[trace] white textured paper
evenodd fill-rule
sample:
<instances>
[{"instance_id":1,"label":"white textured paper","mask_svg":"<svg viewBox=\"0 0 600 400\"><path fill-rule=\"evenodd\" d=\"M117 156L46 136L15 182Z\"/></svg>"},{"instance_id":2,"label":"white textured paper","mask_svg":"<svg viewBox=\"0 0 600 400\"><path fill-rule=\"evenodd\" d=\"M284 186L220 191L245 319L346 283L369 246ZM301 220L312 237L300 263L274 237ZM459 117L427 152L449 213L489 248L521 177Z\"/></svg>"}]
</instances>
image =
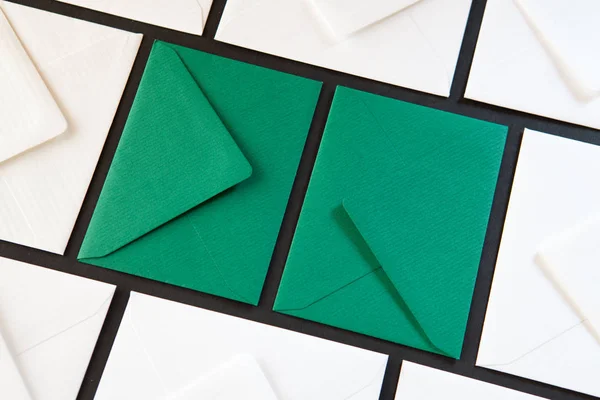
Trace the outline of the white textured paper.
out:
<instances>
[{"instance_id":1,"label":"white textured paper","mask_svg":"<svg viewBox=\"0 0 600 400\"><path fill-rule=\"evenodd\" d=\"M21 400L32 400L26 387L19 371L13 359L9 348L0 331L0 399Z\"/></svg>"},{"instance_id":2,"label":"white textured paper","mask_svg":"<svg viewBox=\"0 0 600 400\"><path fill-rule=\"evenodd\" d=\"M598 42L586 37L582 40L574 39L582 34L578 31L587 29L587 22L590 17L598 30L600 15L594 15L584 18L581 28L568 20L576 14L576 9L572 8L552 24L539 23L544 25L543 36L539 35L528 20L527 16L514 0L488 0L469 77L465 97L486 103L594 128L600 129L600 97L584 99L573 87L572 80L579 73L569 73L567 77L559 63L567 57L569 65L583 66L583 81L587 80L585 71L590 67L595 79L599 79L593 64L588 64L588 59L598 57ZM541 7L549 6L548 11L556 12L558 2L563 7L576 7L577 4L585 4L587 9L597 9L599 2L595 0L578 0L574 1L552 0L521 0L522 3L537 4ZM567 40L571 50L565 52L562 44L558 45L561 50L552 55L545 44L544 38L553 43ZM535 21L544 21L543 17L536 14ZM567 39L564 30L573 30ZM581 59L573 59L573 55ZM589 85L594 86L593 80Z\"/></svg>"},{"instance_id":3,"label":"white textured paper","mask_svg":"<svg viewBox=\"0 0 600 400\"><path fill-rule=\"evenodd\" d=\"M249 355L239 355L190 386L182 390L174 396L170 396L165 400L238 400L242 399L247 400L277 400L277 399L267 379L255 359Z\"/></svg>"},{"instance_id":4,"label":"white textured paper","mask_svg":"<svg viewBox=\"0 0 600 400\"><path fill-rule=\"evenodd\" d=\"M491 384L435 369L404 361L402 365L396 396L396 400L428 400L447 399L452 400L456 399L465 400L541 400L541 398Z\"/></svg>"},{"instance_id":5,"label":"white textured paper","mask_svg":"<svg viewBox=\"0 0 600 400\"><path fill-rule=\"evenodd\" d=\"M0 8L0 75L0 163L61 134L66 130L67 124L60 110L38 72L26 53Z\"/></svg>"},{"instance_id":6,"label":"white textured paper","mask_svg":"<svg viewBox=\"0 0 600 400\"><path fill-rule=\"evenodd\" d=\"M60 254L64 252L82 204L120 100L141 41L142 36L7 2L0 1L0 6L60 107L68 123L67 131L54 139L16 156L0 164L0 239Z\"/></svg>"},{"instance_id":7,"label":"white textured paper","mask_svg":"<svg viewBox=\"0 0 600 400\"><path fill-rule=\"evenodd\" d=\"M0 257L0 325L3 335L10 347L14 360L33 400L75 400L86 371L115 289L113 286L33 266Z\"/></svg>"},{"instance_id":8,"label":"white textured paper","mask_svg":"<svg viewBox=\"0 0 600 400\"><path fill-rule=\"evenodd\" d=\"M106 13L163 27L183 32L197 35L201 35L208 17L213 0L59 0L62 2L95 10Z\"/></svg>"},{"instance_id":9,"label":"white textured paper","mask_svg":"<svg viewBox=\"0 0 600 400\"><path fill-rule=\"evenodd\" d=\"M249 354L256 360L279 400L378 400L388 357L381 354L194 307L136 293L132 294L96 395L95 400L128 400L132 399L161 400L178 393L181 388L194 384L200 377L207 376L217 368L240 354Z\"/></svg>"},{"instance_id":10,"label":"white textured paper","mask_svg":"<svg viewBox=\"0 0 600 400\"><path fill-rule=\"evenodd\" d=\"M566 231L597 212L600 201L600 187L597 183L600 169L600 147L538 132L526 130L521 147L493 280L492 288L476 365L600 397L600 345L587 328L581 318L536 262L536 256L542 244L555 234Z\"/></svg>"},{"instance_id":11,"label":"white textured paper","mask_svg":"<svg viewBox=\"0 0 600 400\"><path fill-rule=\"evenodd\" d=\"M330 28L322 21L332 20L331 11L326 18L313 0L228 0L216 36L217 40L275 55L363 77L442 96L449 95L471 5L471 0L422 0L350 35L344 40L333 39ZM394 2L380 0L374 4L388 4L405 5L413 0ZM358 5L351 1L351 7L373 7L373 1L366 1ZM322 7L325 0L317 0ZM331 0L339 4L342 0Z\"/></svg>"},{"instance_id":12,"label":"white textured paper","mask_svg":"<svg viewBox=\"0 0 600 400\"><path fill-rule=\"evenodd\" d=\"M600 213L576 224L569 229L551 238L543 244L537 254L536 260L577 313L582 318L600 345Z\"/></svg>"}]
</instances>

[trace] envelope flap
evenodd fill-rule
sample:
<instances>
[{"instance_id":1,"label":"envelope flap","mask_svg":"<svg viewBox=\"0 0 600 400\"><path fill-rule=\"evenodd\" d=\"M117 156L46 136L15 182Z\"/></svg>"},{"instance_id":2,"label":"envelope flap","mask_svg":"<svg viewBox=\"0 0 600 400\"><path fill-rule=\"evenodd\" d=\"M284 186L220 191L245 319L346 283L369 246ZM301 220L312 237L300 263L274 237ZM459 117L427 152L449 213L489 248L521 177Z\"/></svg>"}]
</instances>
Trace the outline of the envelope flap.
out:
<instances>
[{"instance_id":1,"label":"envelope flap","mask_svg":"<svg viewBox=\"0 0 600 400\"><path fill-rule=\"evenodd\" d=\"M0 331L0 399L23 400L31 400L28 390L22 377L15 363L10 350Z\"/></svg>"},{"instance_id":2,"label":"envelope flap","mask_svg":"<svg viewBox=\"0 0 600 400\"><path fill-rule=\"evenodd\" d=\"M600 17L600 2L587 0L514 0L523 15L544 47L566 82L576 96L583 100L590 100L600 95L600 53L597 48L600 41L600 25L597 21Z\"/></svg>"},{"instance_id":3,"label":"envelope flap","mask_svg":"<svg viewBox=\"0 0 600 400\"><path fill-rule=\"evenodd\" d=\"M67 128L67 123L58 106L12 28L1 8L0 11L0 77L0 163L41 144L65 132Z\"/></svg>"},{"instance_id":4,"label":"envelope flap","mask_svg":"<svg viewBox=\"0 0 600 400\"><path fill-rule=\"evenodd\" d=\"M362 29L396 13L422 0L418 0L344 0L312 0L316 8L317 12L336 36L340 38L346 37Z\"/></svg>"},{"instance_id":5,"label":"envelope flap","mask_svg":"<svg viewBox=\"0 0 600 400\"><path fill-rule=\"evenodd\" d=\"M168 45L157 42L152 51L129 117L79 255L80 259L102 257L122 247L248 178L252 172L251 167L205 96L177 54Z\"/></svg>"},{"instance_id":6,"label":"envelope flap","mask_svg":"<svg viewBox=\"0 0 600 400\"><path fill-rule=\"evenodd\" d=\"M574 310L581 318L586 320L586 324L600 344L600 291L598 287L600 280L600 213L585 221L577 224L544 243L536 255L536 261L544 271Z\"/></svg>"}]
</instances>

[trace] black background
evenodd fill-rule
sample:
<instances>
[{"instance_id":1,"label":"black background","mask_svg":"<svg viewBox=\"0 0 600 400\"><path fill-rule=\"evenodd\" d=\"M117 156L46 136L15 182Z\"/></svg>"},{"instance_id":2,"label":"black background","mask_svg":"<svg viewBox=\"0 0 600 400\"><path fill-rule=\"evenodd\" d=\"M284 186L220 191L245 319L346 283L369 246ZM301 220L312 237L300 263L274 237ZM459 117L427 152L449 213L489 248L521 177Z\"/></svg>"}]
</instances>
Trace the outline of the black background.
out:
<instances>
[{"instance_id":1,"label":"black background","mask_svg":"<svg viewBox=\"0 0 600 400\"><path fill-rule=\"evenodd\" d=\"M594 398L528 380L474 367L506 211L524 127L600 145L600 133L591 129L470 101L463 98L485 7L485 0L474 0L449 98L442 98L241 48L218 42L214 38L226 0L214 0L203 37L199 37L49 0L10 0L17 3L145 35L131 75L64 257L6 242L0 241L1 256L117 285L117 290L78 397L79 400L92 400L97 388L126 307L130 291L135 291L347 344L390 355L380 400L393 400L403 359L552 399L590 399ZM341 85L509 126L509 133L480 266L462 357L458 361L362 335L276 313L271 311L317 152L336 85ZM154 39L166 41L324 82L323 87L280 232L259 306L255 307L205 294L88 265L78 263L76 257L91 217L116 148Z\"/></svg>"}]
</instances>

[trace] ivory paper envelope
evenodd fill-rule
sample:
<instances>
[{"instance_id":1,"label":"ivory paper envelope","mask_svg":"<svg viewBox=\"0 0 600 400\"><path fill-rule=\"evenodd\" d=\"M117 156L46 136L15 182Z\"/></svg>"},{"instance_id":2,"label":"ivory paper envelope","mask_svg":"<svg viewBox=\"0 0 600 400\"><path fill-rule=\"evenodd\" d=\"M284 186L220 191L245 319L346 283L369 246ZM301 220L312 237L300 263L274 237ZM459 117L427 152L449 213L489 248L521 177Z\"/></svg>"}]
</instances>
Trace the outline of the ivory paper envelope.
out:
<instances>
[{"instance_id":1,"label":"ivory paper envelope","mask_svg":"<svg viewBox=\"0 0 600 400\"><path fill-rule=\"evenodd\" d=\"M131 297L96 395L96 400L128 400L134 398L149 400L162 400L212 373L233 358L243 355L249 355L257 362L278 400L343 400L351 398L358 400L378 400L387 360L385 355L238 318L132 292Z\"/></svg>"},{"instance_id":2,"label":"ivory paper envelope","mask_svg":"<svg viewBox=\"0 0 600 400\"><path fill-rule=\"evenodd\" d=\"M64 253L118 105L141 40L141 36L7 2L0 1L0 7L67 121L68 129L53 139L0 163L0 239L59 254Z\"/></svg>"},{"instance_id":3,"label":"ivory paper envelope","mask_svg":"<svg viewBox=\"0 0 600 400\"><path fill-rule=\"evenodd\" d=\"M600 2L593 0L491 0L486 3L486 10L471 70L465 97L483 102L590 127L600 129L600 54L597 50L600 39Z\"/></svg>"},{"instance_id":4,"label":"ivory paper envelope","mask_svg":"<svg viewBox=\"0 0 600 400\"><path fill-rule=\"evenodd\" d=\"M345 88L337 89L274 308L277 311L455 358L460 357L472 297L507 132L506 127Z\"/></svg>"},{"instance_id":5,"label":"ivory paper envelope","mask_svg":"<svg viewBox=\"0 0 600 400\"><path fill-rule=\"evenodd\" d=\"M228 0L216 36L217 40L275 55L359 76L442 96L449 95L471 5L471 0L373 0Z\"/></svg>"},{"instance_id":6,"label":"ivory paper envelope","mask_svg":"<svg viewBox=\"0 0 600 400\"><path fill-rule=\"evenodd\" d=\"M8 347L0 331L0 399L23 400L32 400L19 371L15 363Z\"/></svg>"},{"instance_id":7,"label":"ivory paper envelope","mask_svg":"<svg viewBox=\"0 0 600 400\"><path fill-rule=\"evenodd\" d=\"M598 213L600 201L600 189L597 184L597 172L600 168L600 147L567 139L527 130L524 135L495 271L490 299L477 361L477 365L600 397L600 344L587 327L577 310L564 294L561 285L567 283L566 289L570 292L569 283L577 280L577 273L588 267L591 279L599 262L586 266L578 264L575 256L569 262L571 275L557 275L560 280L558 286L538 262L540 254L547 259L558 260L547 252L548 243ZM582 255L582 251L576 251L573 255Z\"/></svg>"},{"instance_id":8,"label":"ivory paper envelope","mask_svg":"<svg viewBox=\"0 0 600 400\"><path fill-rule=\"evenodd\" d=\"M121 140L78 257L84 262L253 304L258 302L308 131L312 120L321 85L317 82L162 42L155 42Z\"/></svg>"},{"instance_id":9,"label":"ivory paper envelope","mask_svg":"<svg viewBox=\"0 0 600 400\"><path fill-rule=\"evenodd\" d=\"M75 400L78 393L115 290L113 286L33 266L0 257L0 325L5 341L32 399L39 400Z\"/></svg>"},{"instance_id":10,"label":"ivory paper envelope","mask_svg":"<svg viewBox=\"0 0 600 400\"><path fill-rule=\"evenodd\" d=\"M256 360L251 355L239 355L218 368L207 376L202 378L197 382L192 384L188 387L183 389L180 393L173 396L168 396L167 399L174 400L237 400L241 399L250 400L277 400L272 388Z\"/></svg>"},{"instance_id":11,"label":"ivory paper envelope","mask_svg":"<svg viewBox=\"0 0 600 400\"><path fill-rule=\"evenodd\" d=\"M0 127L0 162L32 148L63 133L67 127L66 121L54 99L21 44L5 16L0 8L0 58L2 62L0 66Z\"/></svg>"},{"instance_id":12,"label":"ivory paper envelope","mask_svg":"<svg viewBox=\"0 0 600 400\"><path fill-rule=\"evenodd\" d=\"M212 4L212 0L59 0L59 1L82 7L93 9L102 12L167 28L187 33L198 35L202 34Z\"/></svg>"},{"instance_id":13,"label":"ivory paper envelope","mask_svg":"<svg viewBox=\"0 0 600 400\"><path fill-rule=\"evenodd\" d=\"M429 400L436 399L459 400L540 400L542 398L473 379L435 369L404 361L402 364L398 387L396 393L396 400Z\"/></svg>"}]
</instances>

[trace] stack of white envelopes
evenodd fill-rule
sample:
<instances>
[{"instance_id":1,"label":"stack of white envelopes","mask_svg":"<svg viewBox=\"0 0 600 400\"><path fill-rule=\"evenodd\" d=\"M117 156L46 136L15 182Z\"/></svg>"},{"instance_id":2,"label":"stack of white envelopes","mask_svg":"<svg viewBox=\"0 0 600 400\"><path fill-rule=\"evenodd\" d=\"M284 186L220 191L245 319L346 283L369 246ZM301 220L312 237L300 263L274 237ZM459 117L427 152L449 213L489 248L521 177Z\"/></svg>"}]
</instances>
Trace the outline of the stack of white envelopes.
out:
<instances>
[{"instance_id":1,"label":"stack of white envelopes","mask_svg":"<svg viewBox=\"0 0 600 400\"><path fill-rule=\"evenodd\" d=\"M527 130L524 135L498 257L478 358L477 365L600 397L600 351L599 328L600 292L597 285L600 280L600 187L597 183L600 169L600 147L554 136Z\"/></svg>"},{"instance_id":2,"label":"stack of white envelopes","mask_svg":"<svg viewBox=\"0 0 600 400\"><path fill-rule=\"evenodd\" d=\"M60 254L64 253L124 89L141 41L142 36L6 2L0 1L0 124L0 239Z\"/></svg>"},{"instance_id":3,"label":"stack of white envelopes","mask_svg":"<svg viewBox=\"0 0 600 400\"><path fill-rule=\"evenodd\" d=\"M8 400L75 400L82 382L115 290L114 286L37 267L0 257L0 398Z\"/></svg>"},{"instance_id":4,"label":"stack of white envelopes","mask_svg":"<svg viewBox=\"0 0 600 400\"><path fill-rule=\"evenodd\" d=\"M203 399L238 400L242 398L252 400L346 400L378 400L388 357L385 355L189 306L132 292L129 303L96 396L96 400L144 399L149 400L182 400ZM246 394L240 397L240 391Z\"/></svg>"},{"instance_id":5,"label":"stack of white envelopes","mask_svg":"<svg viewBox=\"0 0 600 400\"><path fill-rule=\"evenodd\" d=\"M217 40L275 55L408 88L443 96L449 95L472 0L384 0L376 2L361 0L228 0L216 36Z\"/></svg>"}]
</instances>

